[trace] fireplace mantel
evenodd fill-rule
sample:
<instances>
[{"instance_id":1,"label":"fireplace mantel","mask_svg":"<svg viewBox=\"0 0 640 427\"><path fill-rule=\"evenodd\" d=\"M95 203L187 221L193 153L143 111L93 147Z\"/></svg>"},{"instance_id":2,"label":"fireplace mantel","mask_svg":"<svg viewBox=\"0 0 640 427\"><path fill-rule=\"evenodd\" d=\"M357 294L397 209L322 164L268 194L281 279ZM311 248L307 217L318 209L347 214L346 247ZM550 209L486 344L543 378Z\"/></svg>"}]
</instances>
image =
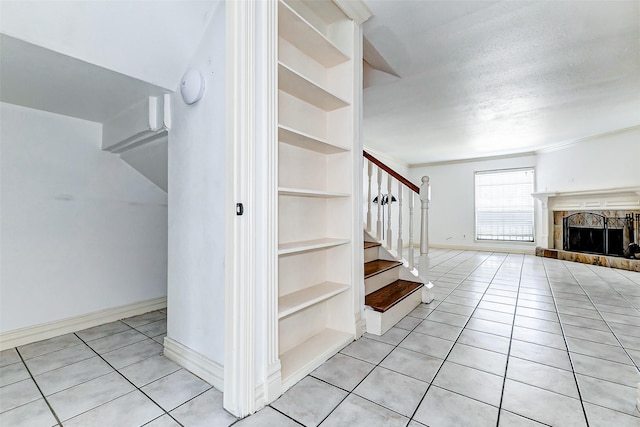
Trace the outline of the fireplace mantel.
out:
<instances>
[{"instance_id":1,"label":"fireplace mantel","mask_svg":"<svg viewBox=\"0 0 640 427\"><path fill-rule=\"evenodd\" d=\"M531 195L540 202L541 213L540 218L540 233L538 241L540 246L547 249L553 248L553 211L625 210L640 210L640 187L626 187L624 188L611 188L586 191L557 192L536 192Z\"/></svg>"}]
</instances>

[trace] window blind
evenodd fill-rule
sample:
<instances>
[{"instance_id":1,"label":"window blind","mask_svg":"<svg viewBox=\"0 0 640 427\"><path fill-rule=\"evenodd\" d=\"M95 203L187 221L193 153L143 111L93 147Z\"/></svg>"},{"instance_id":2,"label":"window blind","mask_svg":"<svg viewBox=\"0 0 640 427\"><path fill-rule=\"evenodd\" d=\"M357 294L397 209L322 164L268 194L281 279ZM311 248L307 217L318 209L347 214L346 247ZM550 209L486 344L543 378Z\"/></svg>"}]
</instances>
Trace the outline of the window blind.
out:
<instances>
[{"instance_id":1,"label":"window blind","mask_svg":"<svg viewBox=\"0 0 640 427\"><path fill-rule=\"evenodd\" d=\"M476 211L476 240L483 240L534 242L534 200L531 195L534 190L534 169L525 169L476 172L475 177Z\"/></svg>"}]
</instances>

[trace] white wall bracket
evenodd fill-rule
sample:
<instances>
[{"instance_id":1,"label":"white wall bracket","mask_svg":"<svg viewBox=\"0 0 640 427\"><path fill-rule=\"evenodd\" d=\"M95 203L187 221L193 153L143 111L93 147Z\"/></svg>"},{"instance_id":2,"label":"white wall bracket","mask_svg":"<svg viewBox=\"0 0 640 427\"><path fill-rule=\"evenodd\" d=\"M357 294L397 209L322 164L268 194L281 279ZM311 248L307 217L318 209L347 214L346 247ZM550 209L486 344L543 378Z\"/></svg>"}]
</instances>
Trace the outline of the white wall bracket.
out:
<instances>
[{"instance_id":1,"label":"white wall bracket","mask_svg":"<svg viewBox=\"0 0 640 427\"><path fill-rule=\"evenodd\" d=\"M154 141L165 136L170 128L170 95L166 94L161 97L150 96L124 110L116 116L103 124L102 139L102 149L114 153L121 153L149 142Z\"/></svg>"}]
</instances>

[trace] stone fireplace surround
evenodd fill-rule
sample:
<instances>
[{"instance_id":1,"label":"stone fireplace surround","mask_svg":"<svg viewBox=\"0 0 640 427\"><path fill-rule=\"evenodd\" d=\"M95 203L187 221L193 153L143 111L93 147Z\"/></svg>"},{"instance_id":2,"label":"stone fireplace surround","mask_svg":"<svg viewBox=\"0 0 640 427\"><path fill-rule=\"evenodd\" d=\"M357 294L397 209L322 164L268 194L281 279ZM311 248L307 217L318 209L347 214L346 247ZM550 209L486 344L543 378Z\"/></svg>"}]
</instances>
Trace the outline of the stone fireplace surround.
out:
<instances>
[{"instance_id":1,"label":"stone fireplace surround","mask_svg":"<svg viewBox=\"0 0 640 427\"><path fill-rule=\"evenodd\" d=\"M539 246L536 250L536 255L605 266L640 272L640 260L634 260L616 257L569 252L563 251L562 236L562 220L557 224L557 218L561 218L566 215L578 212L606 212L611 215L621 215L619 211L640 212L640 187L629 187L625 188L614 188L588 191L566 192L537 192L532 195L539 201L540 213L540 223L538 237Z\"/></svg>"}]
</instances>

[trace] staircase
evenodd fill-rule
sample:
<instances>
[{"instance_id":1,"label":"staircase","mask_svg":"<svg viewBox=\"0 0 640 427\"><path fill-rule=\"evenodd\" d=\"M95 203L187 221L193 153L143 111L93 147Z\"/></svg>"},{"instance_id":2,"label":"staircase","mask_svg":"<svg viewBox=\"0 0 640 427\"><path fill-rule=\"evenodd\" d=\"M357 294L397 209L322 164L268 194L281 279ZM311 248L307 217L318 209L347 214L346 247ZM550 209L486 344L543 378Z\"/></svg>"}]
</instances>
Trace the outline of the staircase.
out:
<instances>
[{"instance_id":1,"label":"staircase","mask_svg":"<svg viewBox=\"0 0 640 427\"><path fill-rule=\"evenodd\" d=\"M364 252L365 313L365 317L367 332L376 335L382 335L416 307L423 301L424 284L416 281L416 278L402 262L395 260L393 256L377 242L365 231Z\"/></svg>"},{"instance_id":2,"label":"staircase","mask_svg":"<svg viewBox=\"0 0 640 427\"><path fill-rule=\"evenodd\" d=\"M366 223L364 225L364 259L365 317L367 333L382 335L422 302L428 303L433 300L433 285L429 280L428 235L428 209L430 197L429 177L423 176L419 187L364 150L366 180L364 190L367 195ZM414 221L414 205L417 197L420 211L419 232L419 256L416 264L415 250L414 227L418 221ZM403 223L408 224L408 245L404 244ZM386 193L383 193L383 184L386 180ZM377 192L373 192L374 184Z\"/></svg>"}]
</instances>

